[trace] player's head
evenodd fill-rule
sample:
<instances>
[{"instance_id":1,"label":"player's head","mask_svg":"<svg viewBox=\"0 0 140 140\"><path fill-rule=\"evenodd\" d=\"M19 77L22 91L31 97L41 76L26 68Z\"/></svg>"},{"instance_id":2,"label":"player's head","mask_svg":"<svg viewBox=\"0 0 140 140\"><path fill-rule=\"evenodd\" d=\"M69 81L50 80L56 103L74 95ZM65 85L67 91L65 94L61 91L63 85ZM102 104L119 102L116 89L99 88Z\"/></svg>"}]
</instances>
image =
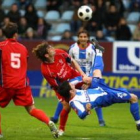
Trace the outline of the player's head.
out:
<instances>
[{"instance_id":1,"label":"player's head","mask_svg":"<svg viewBox=\"0 0 140 140\"><path fill-rule=\"evenodd\" d=\"M71 95L75 93L75 89L74 85L70 84L68 81L64 81L58 88L58 93L65 98L68 99L72 96Z\"/></svg>"},{"instance_id":2,"label":"player's head","mask_svg":"<svg viewBox=\"0 0 140 140\"><path fill-rule=\"evenodd\" d=\"M9 23L5 25L2 29L4 34L6 38L12 38L17 37L14 35L17 35L18 31L18 27L16 23L9 22Z\"/></svg>"},{"instance_id":3,"label":"player's head","mask_svg":"<svg viewBox=\"0 0 140 140\"><path fill-rule=\"evenodd\" d=\"M77 35L78 39L77 43L80 44L84 44L90 42L90 33L89 35L88 31L84 30L80 30L82 31L79 31Z\"/></svg>"},{"instance_id":4,"label":"player's head","mask_svg":"<svg viewBox=\"0 0 140 140\"><path fill-rule=\"evenodd\" d=\"M44 62L47 61L48 61L49 58L54 58L54 54L55 54L54 48L50 45L49 46L48 42L44 42L40 44L35 47L32 52L36 55L36 57L40 59L40 60Z\"/></svg>"}]
</instances>

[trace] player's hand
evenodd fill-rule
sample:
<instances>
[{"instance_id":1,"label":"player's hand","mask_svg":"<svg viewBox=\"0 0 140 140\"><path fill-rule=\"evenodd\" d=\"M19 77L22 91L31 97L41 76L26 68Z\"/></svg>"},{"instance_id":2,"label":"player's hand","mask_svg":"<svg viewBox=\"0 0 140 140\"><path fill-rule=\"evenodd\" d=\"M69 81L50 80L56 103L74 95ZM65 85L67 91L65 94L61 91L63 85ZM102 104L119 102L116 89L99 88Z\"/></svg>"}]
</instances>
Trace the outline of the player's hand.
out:
<instances>
[{"instance_id":1,"label":"player's hand","mask_svg":"<svg viewBox=\"0 0 140 140\"><path fill-rule=\"evenodd\" d=\"M86 111L89 113L87 114L91 114L91 105L92 104L88 103L86 105Z\"/></svg>"},{"instance_id":2,"label":"player's hand","mask_svg":"<svg viewBox=\"0 0 140 140\"><path fill-rule=\"evenodd\" d=\"M92 78L87 76L84 76L83 79L83 83L88 84L86 85L90 85L92 80Z\"/></svg>"},{"instance_id":3,"label":"player's hand","mask_svg":"<svg viewBox=\"0 0 140 140\"><path fill-rule=\"evenodd\" d=\"M88 89L90 85L91 84L83 84L81 88L84 90Z\"/></svg>"}]
</instances>

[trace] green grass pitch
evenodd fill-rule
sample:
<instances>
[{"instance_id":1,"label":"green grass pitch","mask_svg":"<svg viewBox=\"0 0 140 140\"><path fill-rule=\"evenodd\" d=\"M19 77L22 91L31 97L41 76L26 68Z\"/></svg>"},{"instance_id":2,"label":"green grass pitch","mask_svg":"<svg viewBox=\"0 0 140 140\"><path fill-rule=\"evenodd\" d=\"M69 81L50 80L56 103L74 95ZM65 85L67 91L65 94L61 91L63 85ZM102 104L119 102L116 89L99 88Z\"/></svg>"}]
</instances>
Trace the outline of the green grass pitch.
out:
<instances>
[{"instance_id":1,"label":"green grass pitch","mask_svg":"<svg viewBox=\"0 0 140 140\"><path fill-rule=\"evenodd\" d=\"M97 117L94 110L93 110L91 115L89 116L84 120L80 120L73 110L71 111L66 128L65 134L64 136L59 138L61 140L140 140L140 132L136 130L135 122L134 121L129 111L129 104L115 104L109 107L103 108L104 119L105 119L107 126L101 128L98 124ZM6 109L1 109L0 107L0 111L2 115L2 129L4 137L0 140L52 140L54 139L51 134L50 131L46 125L35 119L27 114L24 108L20 107L15 107L15 105L11 102ZM37 108L43 109L48 115L48 116L52 116L55 110L56 105L57 103L57 99L55 98L35 98L35 103ZM57 126L59 125L58 123Z\"/></svg>"}]
</instances>

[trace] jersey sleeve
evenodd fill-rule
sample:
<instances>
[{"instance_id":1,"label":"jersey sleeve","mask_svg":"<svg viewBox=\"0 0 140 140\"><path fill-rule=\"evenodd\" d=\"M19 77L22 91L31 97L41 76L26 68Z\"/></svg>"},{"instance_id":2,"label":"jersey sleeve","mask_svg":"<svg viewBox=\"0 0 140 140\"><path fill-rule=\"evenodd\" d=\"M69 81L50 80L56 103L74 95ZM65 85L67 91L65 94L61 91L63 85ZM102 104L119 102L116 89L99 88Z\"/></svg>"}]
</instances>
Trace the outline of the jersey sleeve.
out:
<instances>
[{"instance_id":1,"label":"jersey sleeve","mask_svg":"<svg viewBox=\"0 0 140 140\"><path fill-rule=\"evenodd\" d=\"M71 45L68 51L69 54L72 58L72 48Z\"/></svg>"},{"instance_id":2,"label":"jersey sleeve","mask_svg":"<svg viewBox=\"0 0 140 140\"><path fill-rule=\"evenodd\" d=\"M56 79L52 77L48 76L44 76L48 83L50 84L51 88L54 88L52 89L57 90L58 85Z\"/></svg>"},{"instance_id":3,"label":"jersey sleeve","mask_svg":"<svg viewBox=\"0 0 140 140\"><path fill-rule=\"evenodd\" d=\"M67 52L63 50L59 50L59 54L60 52L66 60L67 63L71 63L71 57Z\"/></svg>"},{"instance_id":4,"label":"jersey sleeve","mask_svg":"<svg viewBox=\"0 0 140 140\"><path fill-rule=\"evenodd\" d=\"M70 105L77 114L80 119L85 119L85 118L88 114L88 112L86 111L84 106L78 101L72 101L71 100Z\"/></svg>"}]
</instances>

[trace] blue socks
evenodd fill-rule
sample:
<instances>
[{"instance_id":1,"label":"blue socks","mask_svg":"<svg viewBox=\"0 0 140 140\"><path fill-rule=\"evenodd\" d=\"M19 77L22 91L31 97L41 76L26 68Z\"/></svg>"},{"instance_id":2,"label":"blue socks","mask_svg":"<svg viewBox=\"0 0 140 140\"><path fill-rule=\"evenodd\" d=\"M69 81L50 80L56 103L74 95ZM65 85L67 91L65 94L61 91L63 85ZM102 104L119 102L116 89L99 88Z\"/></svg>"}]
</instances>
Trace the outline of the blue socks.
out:
<instances>
[{"instance_id":1,"label":"blue socks","mask_svg":"<svg viewBox=\"0 0 140 140\"><path fill-rule=\"evenodd\" d=\"M63 108L63 106L61 102L58 102L57 107L55 113L53 117L56 121L57 120L59 119L59 116Z\"/></svg>"},{"instance_id":2,"label":"blue socks","mask_svg":"<svg viewBox=\"0 0 140 140\"><path fill-rule=\"evenodd\" d=\"M130 111L133 116L134 120L136 121L140 120L139 110L139 106L138 102L136 103L131 103L130 106Z\"/></svg>"},{"instance_id":3,"label":"blue socks","mask_svg":"<svg viewBox=\"0 0 140 140\"><path fill-rule=\"evenodd\" d=\"M99 121L102 121L103 119L102 108L95 108L96 113Z\"/></svg>"}]
</instances>

